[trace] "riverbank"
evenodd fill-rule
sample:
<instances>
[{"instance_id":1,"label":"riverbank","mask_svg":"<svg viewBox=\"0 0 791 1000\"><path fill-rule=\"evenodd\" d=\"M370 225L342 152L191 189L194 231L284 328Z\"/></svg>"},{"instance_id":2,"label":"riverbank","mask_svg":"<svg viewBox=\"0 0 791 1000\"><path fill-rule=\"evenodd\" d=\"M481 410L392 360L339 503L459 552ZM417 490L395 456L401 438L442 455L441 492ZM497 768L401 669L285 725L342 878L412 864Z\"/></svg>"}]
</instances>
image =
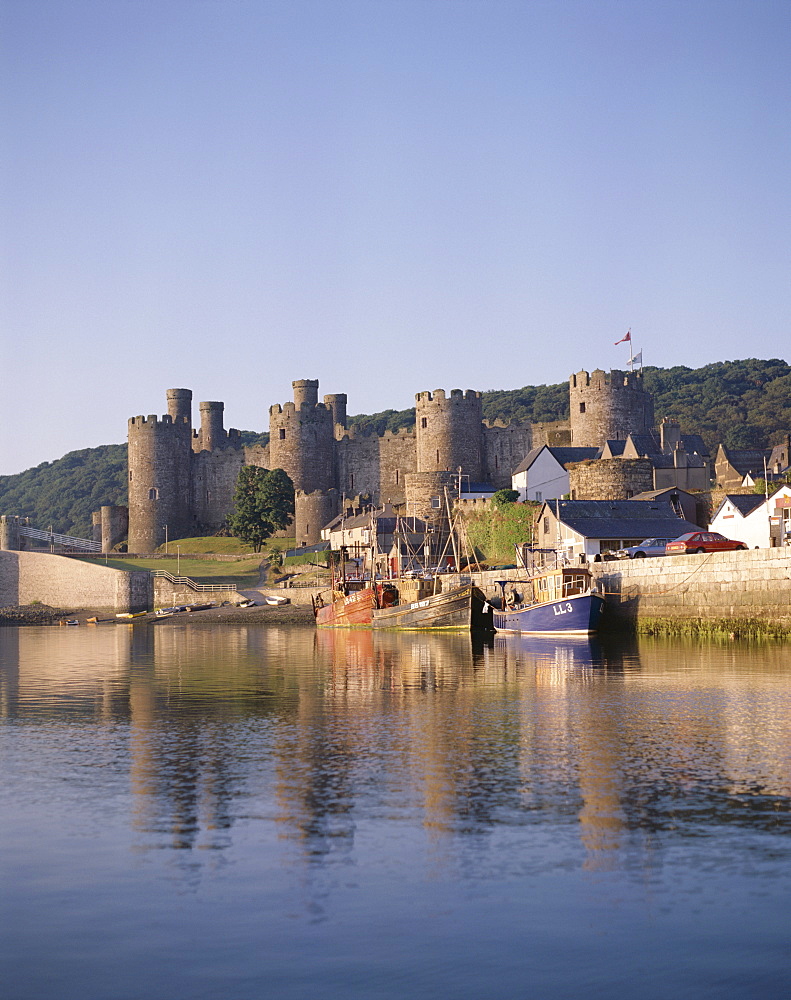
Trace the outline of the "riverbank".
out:
<instances>
[{"instance_id":1,"label":"riverbank","mask_svg":"<svg viewBox=\"0 0 791 1000\"><path fill-rule=\"evenodd\" d=\"M57 626L62 621L75 620L81 625L87 625L89 618L99 618L99 625L153 623L160 627L186 622L212 624L256 624L301 625L313 624L314 616L310 606L288 604L280 606L265 605L242 608L231 606L210 608L192 612L182 612L170 617L159 617L151 614L135 619L119 619L108 613L106 609L100 611L96 610L57 608L45 605L34 605L0 608L0 626L27 626L34 625Z\"/></svg>"}]
</instances>

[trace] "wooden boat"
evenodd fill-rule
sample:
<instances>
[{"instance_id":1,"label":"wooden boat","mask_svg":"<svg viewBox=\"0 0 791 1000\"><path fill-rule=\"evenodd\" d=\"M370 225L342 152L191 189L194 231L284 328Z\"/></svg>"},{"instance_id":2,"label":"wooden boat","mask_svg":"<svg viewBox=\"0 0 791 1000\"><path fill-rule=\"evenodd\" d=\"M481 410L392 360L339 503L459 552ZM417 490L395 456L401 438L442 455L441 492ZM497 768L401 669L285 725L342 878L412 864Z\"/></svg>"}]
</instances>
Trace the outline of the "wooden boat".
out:
<instances>
[{"instance_id":1,"label":"wooden boat","mask_svg":"<svg viewBox=\"0 0 791 1000\"><path fill-rule=\"evenodd\" d=\"M133 619L137 618L142 617L149 613L146 611L141 611L139 612L116 613L115 617L118 619Z\"/></svg>"},{"instance_id":2,"label":"wooden boat","mask_svg":"<svg viewBox=\"0 0 791 1000\"><path fill-rule=\"evenodd\" d=\"M283 597L275 595L264 595L264 602L270 606L282 606L290 603L290 598Z\"/></svg>"},{"instance_id":3,"label":"wooden boat","mask_svg":"<svg viewBox=\"0 0 791 1000\"><path fill-rule=\"evenodd\" d=\"M597 632L605 598L593 590L591 576L584 566L559 567L536 575L525 581L513 581L510 592L506 590L510 581L497 581L503 595L502 608L494 612L494 628L499 632L568 635L585 635Z\"/></svg>"},{"instance_id":4,"label":"wooden boat","mask_svg":"<svg viewBox=\"0 0 791 1000\"><path fill-rule=\"evenodd\" d=\"M470 583L438 593L422 595L411 595L407 581L396 581L384 587L382 606L372 611L372 626L377 629L424 630L450 630L493 629L493 612L482 591ZM411 601L409 596L417 596Z\"/></svg>"},{"instance_id":5,"label":"wooden boat","mask_svg":"<svg viewBox=\"0 0 791 1000\"><path fill-rule=\"evenodd\" d=\"M330 591L312 598L314 614L317 626L328 627L370 626L372 621L372 613L377 600L375 588L369 585L357 585L353 583L346 583Z\"/></svg>"}]
</instances>

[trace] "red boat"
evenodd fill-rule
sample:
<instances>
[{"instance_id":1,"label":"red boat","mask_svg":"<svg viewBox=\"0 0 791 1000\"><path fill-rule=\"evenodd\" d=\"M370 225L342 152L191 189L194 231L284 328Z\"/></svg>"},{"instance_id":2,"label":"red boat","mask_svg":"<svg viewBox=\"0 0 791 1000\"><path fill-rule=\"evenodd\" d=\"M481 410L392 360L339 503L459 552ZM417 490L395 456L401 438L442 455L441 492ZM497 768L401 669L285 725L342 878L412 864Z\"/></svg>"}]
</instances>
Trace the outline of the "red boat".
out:
<instances>
[{"instance_id":1,"label":"red boat","mask_svg":"<svg viewBox=\"0 0 791 1000\"><path fill-rule=\"evenodd\" d=\"M372 626L372 610L387 607L395 601L394 591L379 584L372 585L364 583L347 582L336 589L318 595L313 600L313 608L317 626L329 627Z\"/></svg>"}]
</instances>

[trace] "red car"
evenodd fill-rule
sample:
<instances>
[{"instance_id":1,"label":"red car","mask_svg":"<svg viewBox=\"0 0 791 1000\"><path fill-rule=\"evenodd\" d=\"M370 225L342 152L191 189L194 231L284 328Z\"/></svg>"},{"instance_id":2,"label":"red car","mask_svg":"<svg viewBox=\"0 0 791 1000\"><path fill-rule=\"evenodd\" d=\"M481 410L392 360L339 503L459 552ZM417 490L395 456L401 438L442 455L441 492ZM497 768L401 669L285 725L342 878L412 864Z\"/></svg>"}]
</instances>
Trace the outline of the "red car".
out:
<instances>
[{"instance_id":1,"label":"red car","mask_svg":"<svg viewBox=\"0 0 791 1000\"><path fill-rule=\"evenodd\" d=\"M666 554L684 554L742 550L748 549L746 544L740 541L732 540L716 532L699 531L686 533L667 543L665 550Z\"/></svg>"}]
</instances>

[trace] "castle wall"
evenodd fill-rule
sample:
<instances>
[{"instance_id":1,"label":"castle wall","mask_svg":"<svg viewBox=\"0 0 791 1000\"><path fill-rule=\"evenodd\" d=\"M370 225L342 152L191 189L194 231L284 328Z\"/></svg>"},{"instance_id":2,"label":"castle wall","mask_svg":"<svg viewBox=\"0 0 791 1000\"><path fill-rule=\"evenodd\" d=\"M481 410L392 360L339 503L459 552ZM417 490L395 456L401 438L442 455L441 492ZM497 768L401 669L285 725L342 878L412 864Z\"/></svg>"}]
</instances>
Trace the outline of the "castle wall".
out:
<instances>
[{"instance_id":1,"label":"castle wall","mask_svg":"<svg viewBox=\"0 0 791 1000\"><path fill-rule=\"evenodd\" d=\"M601 447L607 439L625 440L630 434L648 433L654 425L653 403L650 395L644 390L641 372L625 372L617 370L606 373L602 370L595 370L592 374L582 371L570 377L570 421L572 446Z\"/></svg>"},{"instance_id":2,"label":"castle wall","mask_svg":"<svg viewBox=\"0 0 791 1000\"><path fill-rule=\"evenodd\" d=\"M221 527L233 507L233 498L239 474L244 461L244 450L240 448L225 447L209 451L205 450L193 455L192 505L193 530L200 527L210 530L215 530Z\"/></svg>"},{"instance_id":3,"label":"castle wall","mask_svg":"<svg viewBox=\"0 0 791 1000\"><path fill-rule=\"evenodd\" d=\"M482 479L491 484L497 489L510 488L512 474L528 453L532 446L531 426L517 421L507 424L498 420L490 424L486 422L483 426L484 473Z\"/></svg>"},{"instance_id":4,"label":"castle wall","mask_svg":"<svg viewBox=\"0 0 791 1000\"><path fill-rule=\"evenodd\" d=\"M615 458L569 464L569 487L572 500L624 500L643 492L652 491L654 487L652 462L648 459L625 459Z\"/></svg>"},{"instance_id":5,"label":"castle wall","mask_svg":"<svg viewBox=\"0 0 791 1000\"><path fill-rule=\"evenodd\" d=\"M264 446L260 445L254 445L252 446L244 446L243 451L243 464L256 466L262 468L268 469L278 467L270 465L270 454L269 445Z\"/></svg>"},{"instance_id":6,"label":"castle wall","mask_svg":"<svg viewBox=\"0 0 791 1000\"><path fill-rule=\"evenodd\" d=\"M362 493L370 495L378 501L381 471L380 438L375 434L358 434L350 430L336 442L337 489L347 497Z\"/></svg>"},{"instance_id":7,"label":"castle wall","mask_svg":"<svg viewBox=\"0 0 791 1000\"><path fill-rule=\"evenodd\" d=\"M388 502L395 504L403 503L406 497L406 475L417 471L416 435L413 430L405 429L395 433L387 432L379 441L379 475L378 486L375 496L376 501L381 503Z\"/></svg>"}]
</instances>

